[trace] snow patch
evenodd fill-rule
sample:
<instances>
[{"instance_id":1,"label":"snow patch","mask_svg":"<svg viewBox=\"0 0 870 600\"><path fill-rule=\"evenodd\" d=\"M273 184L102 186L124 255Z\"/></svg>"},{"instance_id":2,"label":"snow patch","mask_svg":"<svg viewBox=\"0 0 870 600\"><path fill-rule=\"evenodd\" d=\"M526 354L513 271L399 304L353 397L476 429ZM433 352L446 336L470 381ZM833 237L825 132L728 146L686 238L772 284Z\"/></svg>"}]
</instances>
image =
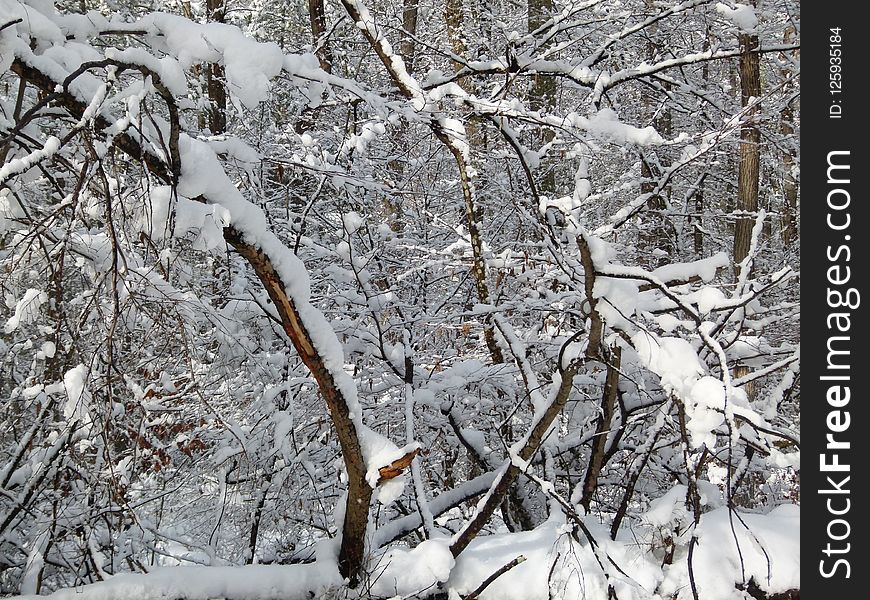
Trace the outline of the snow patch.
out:
<instances>
[{"instance_id":1,"label":"snow patch","mask_svg":"<svg viewBox=\"0 0 870 600\"><path fill-rule=\"evenodd\" d=\"M38 318L40 307L48 301L48 297L45 292L37 289L31 288L27 290L22 298L16 302L11 300L7 296L7 306L14 309L14 314L9 318L4 326L4 332L8 334L16 330L19 326L33 322Z\"/></svg>"},{"instance_id":2,"label":"snow patch","mask_svg":"<svg viewBox=\"0 0 870 600\"><path fill-rule=\"evenodd\" d=\"M742 31L749 33L753 32L759 23L758 18L752 6L739 3L734 3L733 8L721 2L716 4L716 11L722 15Z\"/></svg>"}]
</instances>

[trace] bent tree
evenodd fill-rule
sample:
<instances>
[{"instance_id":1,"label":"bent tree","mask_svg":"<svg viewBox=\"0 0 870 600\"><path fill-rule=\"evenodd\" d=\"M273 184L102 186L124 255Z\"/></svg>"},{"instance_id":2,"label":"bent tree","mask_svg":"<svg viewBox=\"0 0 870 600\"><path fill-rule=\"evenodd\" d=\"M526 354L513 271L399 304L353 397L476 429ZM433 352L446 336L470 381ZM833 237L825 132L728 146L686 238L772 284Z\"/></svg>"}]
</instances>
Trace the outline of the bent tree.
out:
<instances>
[{"instance_id":1,"label":"bent tree","mask_svg":"<svg viewBox=\"0 0 870 600\"><path fill-rule=\"evenodd\" d=\"M391 596L500 597L516 577L532 577L541 597L646 598L788 597L795 589L795 550L770 534L796 522L799 392L796 195L798 108L795 99L799 22L790 2L753 6L712 2L531 2L518 14L515 2L415 3L308 2L297 7L266 0L246 8L232 2L178 3L177 15L123 2L119 10L0 0L0 283L5 301L0 308L0 584L4 593L43 593L74 586L85 594L134 584L176 597L299 597L327 593ZM203 565L211 576L181 584L171 565ZM527 550L491 560L520 542ZM291 573L277 584L266 573ZM731 565L712 577L710 564Z\"/></svg>"}]
</instances>

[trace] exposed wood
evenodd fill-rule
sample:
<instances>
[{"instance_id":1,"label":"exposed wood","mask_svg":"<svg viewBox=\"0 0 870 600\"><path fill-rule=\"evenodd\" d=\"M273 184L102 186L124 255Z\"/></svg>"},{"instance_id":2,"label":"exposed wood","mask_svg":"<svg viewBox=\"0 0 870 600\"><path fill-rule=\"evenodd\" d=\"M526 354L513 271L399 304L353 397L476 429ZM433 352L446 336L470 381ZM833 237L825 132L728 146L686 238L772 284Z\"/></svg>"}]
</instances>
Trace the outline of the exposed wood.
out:
<instances>
[{"instance_id":1,"label":"exposed wood","mask_svg":"<svg viewBox=\"0 0 870 600\"><path fill-rule=\"evenodd\" d=\"M352 587L359 583L364 561L365 540L372 489L365 478L366 468L357 432L346 400L313 342L294 301L287 293L285 285L275 270L270 257L257 246L246 241L242 232L231 226L224 228L224 238L249 263L264 286L279 314L283 328L303 362L312 373L326 402L341 447L348 478L348 492L339 558L339 567L342 575L348 578ZM176 179L181 164L167 165L162 159L145 150L129 135L122 133L113 137L113 145L135 160L140 161L153 175L166 184L172 184ZM68 92L56 90L59 83L40 71L16 59L11 67L13 72L48 94L54 94L56 102L76 117L81 117L86 107ZM97 115L95 131L105 131L110 125L104 118ZM170 156L177 156L177 147L170 150ZM159 86L159 76L150 74ZM207 198L196 199L207 203Z\"/></svg>"},{"instance_id":2,"label":"exposed wood","mask_svg":"<svg viewBox=\"0 0 870 600\"><path fill-rule=\"evenodd\" d=\"M378 485L384 482L395 478L402 474L411 464L414 458L421 452L421 448L416 448L400 458L393 461L388 465L379 468L379 474Z\"/></svg>"},{"instance_id":3,"label":"exposed wood","mask_svg":"<svg viewBox=\"0 0 870 600\"><path fill-rule=\"evenodd\" d=\"M239 231L229 227L224 229L224 237L253 268L273 302L281 318L284 331L291 340L297 352L314 377L325 400L338 437L348 478L348 492L339 558L339 567L342 575L349 578L351 587L355 587L359 582L364 563L365 539L372 489L366 480L366 467L357 432L351 417L348 404L311 340L293 300L288 296L283 282L277 274L268 256L257 247L246 242Z\"/></svg>"}]
</instances>

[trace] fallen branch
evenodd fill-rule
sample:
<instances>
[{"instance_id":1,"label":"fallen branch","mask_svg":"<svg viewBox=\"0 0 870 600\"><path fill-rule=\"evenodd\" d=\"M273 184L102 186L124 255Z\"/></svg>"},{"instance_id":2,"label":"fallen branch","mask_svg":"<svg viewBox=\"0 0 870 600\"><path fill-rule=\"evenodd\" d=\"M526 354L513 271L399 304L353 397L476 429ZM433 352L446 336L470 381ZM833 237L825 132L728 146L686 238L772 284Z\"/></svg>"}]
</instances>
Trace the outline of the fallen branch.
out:
<instances>
[{"instance_id":1,"label":"fallen branch","mask_svg":"<svg viewBox=\"0 0 870 600\"><path fill-rule=\"evenodd\" d=\"M488 577L472 592L468 595L464 597L464 600L474 600L491 584L498 578L526 560L526 556L520 555L515 558L500 568Z\"/></svg>"}]
</instances>

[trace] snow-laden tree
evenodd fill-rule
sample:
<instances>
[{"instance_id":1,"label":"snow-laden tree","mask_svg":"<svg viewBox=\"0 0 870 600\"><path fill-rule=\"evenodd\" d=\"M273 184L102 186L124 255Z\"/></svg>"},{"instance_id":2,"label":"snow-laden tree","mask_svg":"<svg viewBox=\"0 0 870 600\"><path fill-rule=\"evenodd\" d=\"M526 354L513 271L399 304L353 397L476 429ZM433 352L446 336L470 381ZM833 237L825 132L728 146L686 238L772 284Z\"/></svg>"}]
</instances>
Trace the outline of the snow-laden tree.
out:
<instances>
[{"instance_id":1,"label":"snow-laden tree","mask_svg":"<svg viewBox=\"0 0 870 600\"><path fill-rule=\"evenodd\" d=\"M798 585L799 374L796 222L799 126L797 5L765 3L611 1L449 2L161 2L153 5L0 0L0 286L5 300L0 312L0 585L3 592L92 598L455 597L466 598L789 598Z\"/></svg>"}]
</instances>

